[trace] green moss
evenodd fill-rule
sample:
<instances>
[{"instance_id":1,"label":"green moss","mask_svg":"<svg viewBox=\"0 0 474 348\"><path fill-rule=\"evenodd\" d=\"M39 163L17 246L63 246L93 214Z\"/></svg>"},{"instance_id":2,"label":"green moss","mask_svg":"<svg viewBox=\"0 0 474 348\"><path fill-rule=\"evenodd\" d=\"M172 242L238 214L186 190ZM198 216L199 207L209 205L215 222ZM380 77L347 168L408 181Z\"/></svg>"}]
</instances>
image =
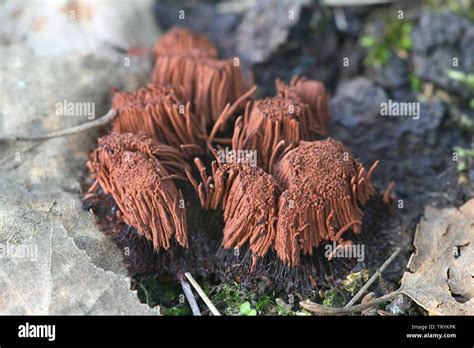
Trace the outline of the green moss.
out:
<instances>
[{"instance_id":1,"label":"green moss","mask_svg":"<svg viewBox=\"0 0 474 348\"><path fill-rule=\"evenodd\" d=\"M217 287L215 292L211 299L216 306L223 314L230 315L243 315L247 316L262 315L276 315L283 316L306 315L311 314L303 310L295 311L292 304L287 304L282 299L277 298L275 292L271 292L258 295L251 291L243 289L239 284L235 283L225 284Z\"/></svg>"},{"instance_id":2,"label":"green moss","mask_svg":"<svg viewBox=\"0 0 474 348\"><path fill-rule=\"evenodd\" d=\"M283 301L282 299L278 298L276 300L276 305L274 309L275 310L275 314L281 316L291 316L295 315L295 312L292 310L291 305L288 304Z\"/></svg>"},{"instance_id":3,"label":"green moss","mask_svg":"<svg viewBox=\"0 0 474 348\"><path fill-rule=\"evenodd\" d=\"M412 42L411 33L413 29L413 24L409 21L398 19L394 19L385 24L381 33L370 33L365 35L360 38L359 43L361 46L367 49L367 53L363 63L367 66L375 65L381 66L387 63L393 52L398 52L403 51L405 54L411 50L412 46Z\"/></svg>"},{"instance_id":4,"label":"green moss","mask_svg":"<svg viewBox=\"0 0 474 348\"><path fill-rule=\"evenodd\" d=\"M342 292L336 288L332 289L331 289L324 292L324 296L323 305L327 307L343 307L347 301Z\"/></svg>"},{"instance_id":5,"label":"green moss","mask_svg":"<svg viewBox=\"0 0 474 348\"><path fill-rule=\"evenodd\" d=\"M329 307L341 307L345 306L349 299L353 297L362 287L367 281L369 277L369 271L364 269L362 271L349 274L346 278L341 284L323 292L322 294L323 300L323 305Z\"/></svg>"},{"instance_id":6,"label":"green moss","mask_svg":"<svg viewBox=\"0 0 474 348\"><path fill-rule=\"evenodd\" d=\"M420 78L413 73L410 73L409 76L411 87L411 89L415 92L420 92L421 90L421 82Z\"/></svg>"},{"instance_id":7,"label":"green moss","mask_svg":"<svg viewBox=\"0 0 474 348\"><path fill-rule=\"evenodd\" d=\"M474 92L474 73L467 74L461 71L448 69L447 72L448 77L456 81L458 81L465 86L470 90Z\"/></svg>"},{"instance_id":8,"label":"green moss","mask_svg":"<svg viewBox=\"0 0 474 348\"><path fill-rule=\"evenodd\" d=\"M367 281L368 281L369 275L368 271L364 269L362 271L349 274L343 282L344 290L345 290L352 296L354 296Z\"/></svg>"},{"instance_id":9,"label":"green moss","mask_svg":"<svg viewBox=\"0 0 474 348\"><path fill-rule=\"evenodd\" d=\"M252 307L249 301L242 303L239 308L239 314L243 316L255 316L257 315L257 311L256 310L252 308Z\"/></svg>"},{"instance_id":10,"label":"green moss","mask_svg":"<svg viewBox=\"0 0 474 348\"><path fill-rule=\"evenodd\" d=\"M474 164L474 149L469 149L458 147L454 147L453 149L458 156L457 160L457 164L456 168L458 173L458 180L459 184L465 184L469 182L469 172Z\"/></svg>"},{"instance_id":11,"label":"green moss","mask_svg":"<svg viewBox=\"0 0 474 348\"><path fill-rule=\"evenodd\" d=\"M236 282L229 284L224 284L216 288L216 292L212 298L213 303L219 308L223 308L226 315L240 315L240 305L248 301L251 296L242 289Z\"/></svg>"},{"instance_id":12,"label":"green moss","mask_svg":"<svg viewBox=\"0 0 474 348\"><path fill-rule=\"evenodd\" d=\"M457 14L457 15L469 18L470 20L474 20L474 0L426 0L425 5L429 8L435 10L448 10Z\"/></svg>"},{"instance_id":13,"label":"green moss","mask_svg":"<svg viewBox=\"0 0 474 348\"><path fill-rule=\"evenodd\" d=\"M160 306L161 312L164 315L192 315L192 312L184 299L180 285L166 280L156 276L143 276L136 278L138 294L138 296L141 302L146 303L151 307Z\"/></svg>"},{"instance_id":14,"label":"green moss","mask_svg":"<svg viewBox=\"0 0 474 348\"><path fill-rule=\"evenodd\" d=\"M256 310L260 313L264 313L269 310L274 303L274 300L268 295L262 295L257 301L256 306Z\"/></svg>"},{"instance_id":15,"label":"green moss","mask_svg":"<svg viewBox=\"0 0 474 348\"><path fill-rule=\"evenodd\" d=\"M162 308L162 314L168 316L179 316L192 315L192 311L191 310L187 304L181 304L176 306L168 308Z\"/></svg>"},{"instance_id":16,"label":"green moss","mask_svg":"<svg viewBox=\"0 0 474 348\"><path fill-rule=\"evenodd\" d=\"M468 133L469 134L474 135L474 120L466 115L465 114L462 114L458 117L457 122L458 126L464 131ZM474 104L474 98L472 101L472 104ZM474 109L474 105L470 106Z\"/></svg>"}]
</instances>

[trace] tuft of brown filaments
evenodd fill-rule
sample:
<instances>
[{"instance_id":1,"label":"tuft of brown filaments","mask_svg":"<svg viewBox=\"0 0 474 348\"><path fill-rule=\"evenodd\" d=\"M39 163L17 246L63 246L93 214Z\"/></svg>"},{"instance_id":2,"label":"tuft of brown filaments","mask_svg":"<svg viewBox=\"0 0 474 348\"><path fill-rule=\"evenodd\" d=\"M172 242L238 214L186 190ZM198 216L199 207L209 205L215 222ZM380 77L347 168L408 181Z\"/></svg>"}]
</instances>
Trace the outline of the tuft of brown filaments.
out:
<instances>
[{"instance_id":1,"label":"tuft of brown filaments","mask_svg":"<svg viewBox=\"0 0 474 348\"><path fill-rule=\"evenodd\" d=\"M224 214L225 228L224 226L222 245L224 249L239 249L247 243L252 253L252 271L256 268L258 258L263 257L273 244L276 235L277 205L278 196L280 191L277 183L273 177L258 167L245 163L239 163L235 162L218 165L215 160L212 164L212 176L208 176L202 162L196 157L195 162L201 176L202 181L199 185L188 169L187 171L188 177L199 196L201 204L204 208L216 210L221 204Z\"/></svg>"},{"instance_id":2,"label":"tuft of brown filaments","mask_svg":"<svg viewBox=\"0 0 474 348\"><path fill-rule=\"evenodd\" d=\"M304 77L294 76L288 86L278 78L275 83L277 91L277 94L287 98L298 97L309 106L312 116L308 118L306 125L308 129L309 137L314 138L315 135L326 136L328 135L327 124L329 120L329 113L328 108L329 96L324 86L321 82L315 80L311 80ZM304 138L300 140L315 140L310 138L305 139Z\"/></svg>"},{"instance_id":3,"label":"tuft of brown filaments","mask_svg":"<svg viewBox=\"0 0 474 348\"><path fill-rule=\"evenodd\" d=\"M143 135L137 135L130 133L122 133L113 132L99 139L99 146L91 155L88 166L96 183L90 188L90 192L96 189L99 184L106 194L111 194L120 211L118 217L127 224L136 228L138 232L153 243L154 250L167 249L171 246L171 237L175 238L178 244L184 248L188 247L186 216L185 208L181 204L183 200L181 192L177 189L172 179L181 177L177 174L188 166L182 158L180 152L174 148L157 142Z\"/></svg>"},{"instance_id":4,"label":"tuft of brown filaments","mask_svg":"<svg viewBox=\"0 0 474 348\"><path fill-rule=\"evenodd\" d=\"M339 243L345 243L342 237L349 229L359 234L364 213L361 208L376 191L370 181L373 172L378 165L378 161L374 163L367 173L362 164L352 157L341 143L330 138L325 140L310 142L303 142L296 148L287 152L275 165L273 174L285 192L281 196L279 202L279 212L275 248L280 259L291 266L298 266L300 262L300 254L307 255L312 255L315 248L325 241L335 241Z\"/></svg>"},{"instance_id":5,"label":"tuft of brown filaments","mask_svg":"<svg viewBox=\"0 0 474 348\"><path fill-rule=\"evenodd\" d=\"M156 60L151 79L152 83L164 86L168 85L181 90L184 99L192 102L193 111L199 119L202 128L207 130L210 129L217 120L228 103L233 103L249 89L246 86L240 66L235 66L233 59L221 60L210 58L199 52L190 52L185 54L177 54L159 55ZM220 130L224 130L223 126Z\"/></svg>"},{"instance_id":6,"label":"tuft of brown filaments","mask_svg":"<svg viewBox=\"0 0 474 348\"><path fill-rule=\"evenodd\" d=\"M267 171L271 171L272 161L278 149L283 145L296 146L302 140L313 140L327 135L327 129L326 124L328 120L327 99L327 94L322 84L316 81L299 78L294 78L288 86L278 79L276 82L277 92L276 96L255 101L252 106L248 103L243 117L239 117L235 125L233 137L233 145L235 149L256 150L259 155L258 164Z\"/></svg>"},{"instance_id":7,"label":"tuft of brown filaments","mask_svg":"<svg viewBox=\"0 0 474 348\"><path fill-rule=\"evenodd\" d=\"M113 121L113 130L120 132L144 133L158 141L182 150L183 154L188 157L202 153L206 137L205 131L201 126L197 119L190 110L190 102L184 104L178 94L171 87L160 87L152 84L133 92L116 91L112 100L112 107L117 110L118 114L117 118Z\"/></svg>"}]
</instances>

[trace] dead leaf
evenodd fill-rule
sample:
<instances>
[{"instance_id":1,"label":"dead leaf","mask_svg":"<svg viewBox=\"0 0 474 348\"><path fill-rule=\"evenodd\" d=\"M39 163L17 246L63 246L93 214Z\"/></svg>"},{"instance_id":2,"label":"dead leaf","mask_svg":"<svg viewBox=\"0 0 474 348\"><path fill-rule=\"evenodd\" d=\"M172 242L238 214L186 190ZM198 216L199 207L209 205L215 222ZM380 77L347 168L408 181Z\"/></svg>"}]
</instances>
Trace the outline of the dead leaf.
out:
<instances>
[{"instance_id":1,"label":"dead leaf","mask_svg":"<svg viewBox=\"0 0 474 348\"><path fill-rule=\"evenodd\" d=\"M408 267L409 271L404 274L400 290L433 315L474 315L474 253L473 249L474 237L474 199L472 199L459 208L451 208L439 209L428 206L415 234L414 243L416 250L409 260Z\"/></svg>"}]
</instances>

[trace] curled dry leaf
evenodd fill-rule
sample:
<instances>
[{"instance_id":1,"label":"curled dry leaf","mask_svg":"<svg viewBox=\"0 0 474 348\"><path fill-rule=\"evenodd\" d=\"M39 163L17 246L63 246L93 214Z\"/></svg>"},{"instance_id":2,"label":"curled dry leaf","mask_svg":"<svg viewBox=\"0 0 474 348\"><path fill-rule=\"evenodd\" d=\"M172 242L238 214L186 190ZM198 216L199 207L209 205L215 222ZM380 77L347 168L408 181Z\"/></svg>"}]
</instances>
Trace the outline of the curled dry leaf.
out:
<instances>
[{"instance_id":1,"label":"curled dry leaf","mask_svg":"<svg viewBox=\"0 0 474 348\"><path fill-rule=\"evenodd\" d=\"M404 274L402 281L401 291L410 297L431 314L438 315L474 315L474 253L473 249L474 237L474 198L458 208L451 208L439 209L428 206L415 234L414 244L416 251L411 257L408 264L409 271Z\"/></svg>"}]
</instances>

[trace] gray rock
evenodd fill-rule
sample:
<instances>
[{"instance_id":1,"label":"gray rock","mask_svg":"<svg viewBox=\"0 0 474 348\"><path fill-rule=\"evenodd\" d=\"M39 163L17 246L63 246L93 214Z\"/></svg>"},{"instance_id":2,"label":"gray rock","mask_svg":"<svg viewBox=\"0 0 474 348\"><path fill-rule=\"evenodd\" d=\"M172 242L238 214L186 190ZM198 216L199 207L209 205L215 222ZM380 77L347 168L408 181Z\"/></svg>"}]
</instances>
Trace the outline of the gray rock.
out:
<instances>
[{"instance_id":1,"label":"gray rock","mask_svg":"<svg viewBox=\"0 0 474 348\"><path fill-rule=\"evenodd\" d=\"M130 281L122 264L122 254L95 225L93 215L80 210L81 204L76 194L72 194L52 185L47 187L41 183L25 186L20 185L13 178L7 179L1 177L0 185L3 189L0 198L0 214L2 218L0 222L0 244L4 247L0 257L0 285L2 289L0 296L0 314L156 314L157 312L140 303L135 292L130 291Z\"/></svg>"},{"instance_id":2,"label":"gray rock","mask_svg":"<svg viewBox=\"0 0 474 348\"><path fill-rule=\"evenodd\" d=\"M157 2L155 5L155 14L161 27L167 29L174 26L184 26L189 29L207 36L211 41L219 50L220 57L231 57L236 55L236 45L235 32L242 18L244 12L249 4L245 2L224 2L217 5L213 3L201 3L197 6L192 3L186 4L174 2ZM181 20L178 15L179 11L184 11L185 15L185 21Z\"/></svg>"},{"instance_id":3,"label":"gray rock","mask_svg":"<svg viewBox=\"0 0 474 348\"><path fill-rule=\"evenodd\" d=\"M449 12L436 12L424 11L422 14L418 24L414 29L412 34L413 42L413 62L415 74L421 78L432 82L453 93L469 98L473 94L468 89L459 82L448 77L447 72L449 69L462 71L466 73L472 73L474 69L474 23L468 19ZM453 66L453 58L457 58L459 66Z\"/></svg>"},{"instance_id":4,"label":"gray rock","mask_svg":"<svg viewBox=\"0 0 474 348\"><path fill-rule=\"evenodd\" d=\"M132 2L126 0L85 1L63 1L49 2L25 0L4 2L0 14L0 40L6 42L20 42L26 47L30 48L33 53L41 55L80 53L89 53L102 54L107 46L115 45L127 49L133 46L150 46L158 36L151 12L152 6L152 1L148 0ZM139 29L136 24L140 24ZM5 25L7 23L14 25Z\"/></svg>"},{"instance_id":5,"label":"gray rock","mask_svg":"<svg viewBox=\"0 0 474 348\"><path fill-rule=\"evenodd\" d=\"M369 80L363 77L356 78L342 83L339 87L335 96L330 101L330 113L334 121L350 129L363 125L371 124L376 121L377 117L380 117L380 103L387 102L388 96L383 89L375 85Z\"/></svg>"},{"instance_id":6,"label":"gray rock","mask_svg":"<svg viewBox=\"0 0 474 348\"><path fill-rule=\"evenodd\" d=\"M446 108L440 99L432 99L430 100L420 102L420 116L415 127L410 127L408 130L414 134L425 135L434 132L440 127L444 114L445 116Z\"/></svg>"},{"instance_id":7,"label":"gray rock","mask_svg":"<svg viewBox=\"0 0 474 348\"><path fill-rule=\"evenodd\" d=\"M261 63L265 61L273 53L287 40L290 28L298 23L303 5L309 2L304 0L297 1L287 0L263 0L255 3L255 6L250 9L246 12L237 32L237 47L238 53L243 60L250 64Z\"/></svg>"},{"instance_id":8,"label":"gray rock","mask_svg":"<svg viewBox=\"0 0 474 348\"><path fill-rule=\"evenodd\" d=\"M400 139L404 139L405 145L413 146L414 148L427 145L432 146L437 145L439 133L438 130L441 125L444 116L446 112L446 107L440 99L436 98L418 101L419 105L419 119L414 119L411 117L397 117L390 121L394 124L394 128L392 132L393 135ZM436 161L428 158L427 161L428 161L427 165L436 163ZM420 164L423 160L420 157Z\"/></svg>"},{"instance_id":9,"label":"gray rock","mask_svg":"<svg viewBox=\"0 0 474 348\"><path fill-rule=\"evenodd\" d=\"M390 97L400 100L413 100L414 96L412 92L409 77L409 73L408 60L399 58L396 54L392 54L388 62L381 66L375 65L369 68L369 75L371 79L388 91Z\"/></svg>"},{"instance_id":10,"label":"gray rock","mask_svg":"<svg viewBox=\"0 0 474 348\"><path fill-rule=\"evenodd\" d=\"M37 143L0 143L0 295L0 314L159 314L159 310L141 304L135 292L130 290L130 280L123 262L123 252L97 227L94 215L81 209L81 184L85 171L84 166L89 151L96 145L97 130L63 138L57 138ZM123 56L112 50L97 50L104 37L118 39L114 43L122 47L130 47L135 41L124 38L141 37L143 42L158 37L151 15L139 15L140 21L135 23L137 13L148 13L152 5L151 1L129 2L122 10L112 2L106 2L114 16L114 25L97 28L93 36L90 31L71 34L82 29L73 23L63 23L58 27L51 22L58 20L53 14L56 4L42 12L21 2L21 16L4 15L11 10L11 2L0 6L3 16L1 37L6 38L0 48L5 59L0 66L0 82L2 86L0 118L0 134L40 134L86 122L105 113L110 107L109 94L112 87L133 89L146 82L149 75L146 66L132 60L132 66L125 66ZM38 33L32 33L23 27L28 21L35 22L35 10L39 17L48 12L49 16L44 18L55 31L46 28L47 39ZM85 104L94 112L88 113L77 109L69 114L59 107L65 103L72 105ZM91 10L97 23L107 23L110 18L104 12ZM71 36L83 43L67 43ZM50 50L45 48L52 44L63 45ZM16 37L16 29L26 32L20 37Z\"/></svg>"}]
</instances>

